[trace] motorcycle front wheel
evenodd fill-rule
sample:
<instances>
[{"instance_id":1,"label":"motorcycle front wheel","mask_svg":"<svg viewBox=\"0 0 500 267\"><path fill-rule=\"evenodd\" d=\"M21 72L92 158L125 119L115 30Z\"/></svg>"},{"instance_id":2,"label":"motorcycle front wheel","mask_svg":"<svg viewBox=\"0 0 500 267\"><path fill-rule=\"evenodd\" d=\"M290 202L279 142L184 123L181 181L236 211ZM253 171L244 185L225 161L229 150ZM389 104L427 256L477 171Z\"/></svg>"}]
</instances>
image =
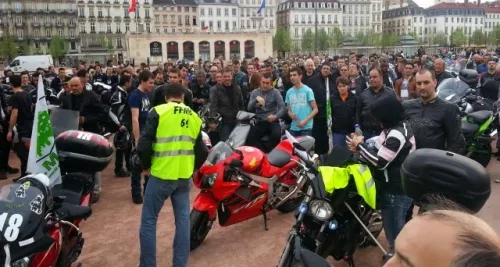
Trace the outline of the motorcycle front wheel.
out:
<instances>
[{"instance_id":1,"label":"motorcycle front wheel","mask_svg":"<svg viewBox=\"0 0 500 267\"><path fill-rule=\"evenodd\" d=\"M210 231L213 224L213 220L210 220L208 212L204 211L200 211L193 209L190 215L190 249L193 250L197 248L204 240Z\"/></svg>"}]
</instances>

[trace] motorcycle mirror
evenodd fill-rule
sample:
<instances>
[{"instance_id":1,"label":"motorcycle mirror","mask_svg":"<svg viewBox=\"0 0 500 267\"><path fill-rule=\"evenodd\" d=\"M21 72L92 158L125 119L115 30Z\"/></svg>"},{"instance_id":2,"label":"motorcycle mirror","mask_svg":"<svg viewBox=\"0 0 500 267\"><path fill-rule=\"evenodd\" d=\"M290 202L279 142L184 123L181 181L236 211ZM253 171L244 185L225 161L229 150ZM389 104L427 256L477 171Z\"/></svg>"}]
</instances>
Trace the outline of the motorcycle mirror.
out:
<instances>
[{"instance_id":1,"label":"motorcycle mirror","mask_svg":"<svg viewBox=\"0 0 500 267\"><path fill-rule=\"evenodd\" d=\"M317 254L313 252L306 249L301 249L300 254L300 260L304 267L330 267L329 263L323 258Z\"/></svg>"},{"instance_id":2,"label":"motorcycle mirror","mask_svg":"<svg viewBox=\"0 0 500 267\"><path fill-rule=\"evenodd\" d=\"M240 160L236 159L232 159L229 164L229 166L236 168L240 168L243 167L243 162Z\"/></svg>"}]
</instances>

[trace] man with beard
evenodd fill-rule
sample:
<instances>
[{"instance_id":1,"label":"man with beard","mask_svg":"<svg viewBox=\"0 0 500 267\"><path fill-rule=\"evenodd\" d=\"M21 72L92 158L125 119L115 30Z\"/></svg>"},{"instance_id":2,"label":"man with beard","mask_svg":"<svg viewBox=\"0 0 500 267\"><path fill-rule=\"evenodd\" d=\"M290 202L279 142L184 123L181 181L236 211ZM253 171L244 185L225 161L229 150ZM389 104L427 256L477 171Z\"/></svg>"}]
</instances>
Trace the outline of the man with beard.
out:
<instances>
[{"instance_id":1,"label":"man with beard","mask_svg":"<svg viewBox=\"0 0 500 267\"><path fill-rule=\"evenodd\" d=\"M333 140L331 131L332 127L331 104L330 100L332 95L336 92L336 84L331 78L331 66L327 63L323 63L319 76L318 74L309 79L308 85L313 91L315 100L317 104L318 112L313 119L312 135L318 144L324 144L324 145L316 146L314 151L319 155L324 155L329 152L329 148L333 148Z\"/></svg>"},{"instance_id":2,"label":"man with beard","mask_svg":"<svg viewBox=\"0 0 500 267\"><path fill-rule=\"evenodd\" d=\"M183 71L176 68L172 68L169 72L168 77L169 83L175 83L183 85L185 93L184 94L184 105L191 107L193 103L193 96L192 92L188 88L184 86L185 80L182 75ZM152 92L151 107L154 107L166 103L166 100L164 99L165 91L167 87L167 83L163 85L155 88L156 89Z\"/></svg>"},{"instance_id":3,"label":"man with beard","mask_svg":"<svg viewBox=\"0 0 500 267\"><path fill-rule=\"evenodd\" d=\"M434 68L436 80L437 82L436 87L444 80L448 78L453 78L453 75L446 71L445 70L445 64L444 60L440 59L436 59L434 63Z\"/></svg>"},{"instance_id":4,"label":"man with beard","mask_svg":"<svg viewBox=\"0 0 500 267\"><path fill-rule=\"evenodd\" d=\"M436 91L437 82L434 73L426 69L417 72L416 79L417 92L421 95L419 98L406 101L403 104L405 111L406 118L410 121L416 141L416 148L431 148L450 151L459 154L463 153L465 148L465 140L462 132L460 112L458 106L448 102L438 97Z\"/></svg>"}]
</instances>

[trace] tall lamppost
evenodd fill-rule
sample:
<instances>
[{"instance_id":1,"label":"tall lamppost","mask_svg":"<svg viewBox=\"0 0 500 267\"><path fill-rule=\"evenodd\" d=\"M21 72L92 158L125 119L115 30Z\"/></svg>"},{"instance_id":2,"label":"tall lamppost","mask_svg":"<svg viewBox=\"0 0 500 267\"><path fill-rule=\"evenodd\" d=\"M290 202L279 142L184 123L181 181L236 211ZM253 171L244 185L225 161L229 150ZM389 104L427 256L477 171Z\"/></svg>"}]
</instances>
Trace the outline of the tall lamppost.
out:
<instances>
[{"instance_id":1,"label":"tall lamppost","mask_svg":"<svg viewBox=\"0 0 500 267\"><path fill-rule=\"evenodd\" d=\"M316 55L318 52L318 20L317 11L317 7L319 3L320 2L317 2L313 3L315 4L315 49Z\"/></svg>"}]
</instances>

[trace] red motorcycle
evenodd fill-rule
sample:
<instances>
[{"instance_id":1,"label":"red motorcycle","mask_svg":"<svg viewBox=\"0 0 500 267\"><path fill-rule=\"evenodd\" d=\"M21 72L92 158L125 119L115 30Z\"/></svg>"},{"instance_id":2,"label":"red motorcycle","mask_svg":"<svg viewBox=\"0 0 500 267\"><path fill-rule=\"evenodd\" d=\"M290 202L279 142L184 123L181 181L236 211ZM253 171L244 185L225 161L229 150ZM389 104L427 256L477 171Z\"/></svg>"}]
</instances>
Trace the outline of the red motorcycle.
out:
<instances>
[{"instance_id":1,"label":"red motorcycle","mask_svg":"<svg viewBox=\"0 0 500 267\"><path fill-rule=\"evenodd\" d=\"M265 230L267 230L267 219L266 212L276 209L282 212L290 212L296 209L300 203L302 198L300 193L307 179L306 174L291 140L282 140L268 155L253 147L243 146L234 149L226 142L220 142L213 148L204 164L194 176L193 182L201 191L194 201L190 217L191 239L191 249L198 247L206 237L218 215L220 226L227 226L244 221L263 214ZM315 140L311 137L307 136L298 138L298 142L307 152L313 148Z\"/></svg>"},{"instance_id":2,"label":"red motorcycle","mask_svg":"<svg viewBox=\"0 0 500 267\"><path fill-rule=\"evenodd\" d=\"M0 194L0 261L4 266L43 267L68 267L78 259L84 244L84 239L79 228L80 222L91 215L91 196L94 185L94 178L93 173L104 170L112 160L113 149L106 138L100 135L81 131L70 130L62 133L56 138L55 142L58 152L62 175L62 183L50 188L47 175L41 174L30 175L2 188Z\"/></svg>"}]
</instances>

